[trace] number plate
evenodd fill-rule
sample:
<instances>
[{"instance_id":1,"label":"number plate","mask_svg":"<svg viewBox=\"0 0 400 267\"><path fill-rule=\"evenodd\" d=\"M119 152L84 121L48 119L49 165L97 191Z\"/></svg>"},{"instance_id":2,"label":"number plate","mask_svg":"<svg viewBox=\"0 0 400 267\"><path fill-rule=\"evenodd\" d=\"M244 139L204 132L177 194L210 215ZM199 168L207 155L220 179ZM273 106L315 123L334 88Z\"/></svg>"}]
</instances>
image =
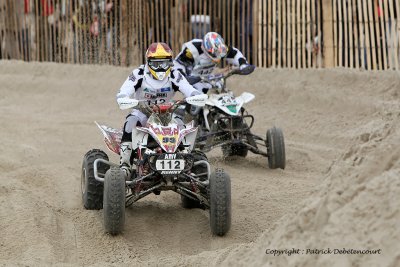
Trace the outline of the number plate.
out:
<instances>
[{"instance_id":1,"label":"number plate","mask_svg":"<svg viewBox=\"0 0 400 267\"><path fill-rule=\"evenodd\" d=\"M173 171L178 173L184 169L184 165L185 163L184 159L177 159L169 160L163 159L161 160L157 160L156 163L156 169L159 171Z\"/></svg>"},{"instance_id":2,"label":"number plate","mask_svg":"<svg viewBox=\"0 0 400 267\"><path fill-rule=\"evenodd\" d=\"M236 106L237 104L236 99L234 97L226 95L227 96L223 96L219 101L222 107L223 106Z\"/></svg>"}]
</instances>

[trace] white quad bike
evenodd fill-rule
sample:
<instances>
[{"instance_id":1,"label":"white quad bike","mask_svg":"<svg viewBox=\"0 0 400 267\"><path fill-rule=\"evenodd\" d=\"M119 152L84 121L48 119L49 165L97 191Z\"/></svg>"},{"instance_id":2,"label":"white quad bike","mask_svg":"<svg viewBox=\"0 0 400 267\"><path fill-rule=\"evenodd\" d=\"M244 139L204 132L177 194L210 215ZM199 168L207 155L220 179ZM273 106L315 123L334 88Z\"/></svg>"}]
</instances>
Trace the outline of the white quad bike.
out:
<instances>
[{"instance_id":1,"label":"white quad bike","mask_svg":"<svg viewBox=\"0 0 400 267\"><path fill-rule=\"evenodd\" d=\"M213 74L203 77L187 77L188 81L192 84L199 82L205 82L211 84L212 88L208 92L209 97L206 102L205 106L198 115L196 120L199 127L196 143L196 147L202 151L207 152L216 147L221 147L224 157L237 156L246 157L249 150L255 154L259 154L268 158L268 164L269 168L274 169L279 168L284 169L286 160L285 157L285 149L283 132L280 128L274 127L267 130L266 135L266 139L252 133L250 129L252 128L254 121L254 117L247 112L243 106L254 99L254 95L248 92L244 92L239 96L235 96L232 91L226 88L226 79L234 74L247 75L254 71L254 66L250 65L246 68L241 70L236 68L220 74ZM266 148L261 151L260 146Z\"/></svg>"},{"instance_id":2,"label":"white quad bike","mask_svg":"<svg viewBox=\"0 0 400 267\"><path fill-rule=\"evenodd\" d=\"M212 173L210 165L204 153L193 149L197 131L193 121L182 126L175 121L173 114L177 107L186 102L191 105L200 106L204 105L207 95L197 95L170 104L149 106L145 104L140 107L150 114L147 125L138 128L139 136L133 136L133 141L138 143L137 153L132 153L132 176L127 178L125 174L117 164L110 162L106 153L99 149L91 149L83 158L81 182L83 204L86 209L103 209L105 231L113 235L122 233L125 221L125 207L152 193L159 195L161 191L171 190L181 194L181 200L183 208L196 208L209 209L211 232L216 235L222 236L229 231L231 223L231 190L230 177L221 168L217 168ZM104 135L104 140L108 148L115 153L119 154L122 131L102 125L96 123ZM139 100L130 106L125 108L131 108L139 104Z\"/></svg>"}]
</instances>

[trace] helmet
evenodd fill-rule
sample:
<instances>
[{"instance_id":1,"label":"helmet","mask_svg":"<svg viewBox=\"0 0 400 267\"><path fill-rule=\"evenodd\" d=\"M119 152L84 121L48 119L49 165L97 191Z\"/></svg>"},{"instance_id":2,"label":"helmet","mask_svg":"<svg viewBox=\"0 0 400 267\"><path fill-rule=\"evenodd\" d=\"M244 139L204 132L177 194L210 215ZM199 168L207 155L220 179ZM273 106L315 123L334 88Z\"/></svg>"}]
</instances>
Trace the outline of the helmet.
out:
<instances>
[{"instance_id":1,"label":"helmet","mask_svg":"<svg viewBox=\"0 0 400 267\"><path fill-rule=\"evenodd\" d=\"M168 45L164 43L159 42L157 43L152 43L149 47L146 53L146 63L154 79L161 80L168 76L171 70L173 63L173 53L171 49Z\"/></svg>"},{"instance_id":2,"label":"helmet","mask_svg":"<svg viewBox=\"0 0 400 267\"><path fill-rule=\"evenodd\" d=\"M202 47L204 51L213 61L218 62L222 59L221 58L225 57L227 53L227 49L223 39L218 33L214 32L209 32L204 36L203 40Z\"/></svg>"}]
</instances>

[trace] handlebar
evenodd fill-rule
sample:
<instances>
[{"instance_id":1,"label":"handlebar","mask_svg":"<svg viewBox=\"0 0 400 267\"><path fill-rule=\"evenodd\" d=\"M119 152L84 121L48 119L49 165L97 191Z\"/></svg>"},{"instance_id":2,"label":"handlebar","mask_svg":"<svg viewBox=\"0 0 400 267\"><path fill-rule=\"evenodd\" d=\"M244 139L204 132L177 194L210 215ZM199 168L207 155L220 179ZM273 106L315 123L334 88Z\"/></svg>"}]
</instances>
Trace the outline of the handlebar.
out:
<instances>
[{"instance_id":1,"label":"handlebar","mask_svg":"<svg viewBox=\"0 0 400 267\"><path fill-rule=\"evenodd\" d=\"M225 74L224 73L216 74L211 74L205 77L197 76L190 76L186 77L187 81L192 85L201 81L206 82L211 82L214 80L226 79L231 76L234 75L247 75L251 73L255 70L255 66L253 65L248 65L247 67L241 70L239 69L241 68L235 68Z\"/></svg>"},{"instance_id":2,"label":"handlebar","mask_svg":"<svg viewBox=\"0 0 400 267\"><path fill-rule=\"evenodd\" d=\"M157 114L164 113L174 113L175 111L178 107L186 102L185 100L176 100L178 101L167 103L169 104L160 104L150 103L150 104L146 101L142 101L143 105L142 103L141 106L151 113L159 113Z\"/></svg>"},{"instance_id":3,"label":"handlebar","mask_svg":"<svg viewBox=\"0 0 400 267\"><path fill-rule=\"evenodd\" d=\"M153 103L148 103L146 99L139 102L144 103L146 103L141 105L141 106L151 113L156 112L159 114L162 113L174 113L175 111L180 105L187 104L198 106L204 106L208 97L207 95L203 94L198 94L193 96L187 97L183 100L179 100L165 104L160 104L160 105Z\"/></svg>"}]
</instances>

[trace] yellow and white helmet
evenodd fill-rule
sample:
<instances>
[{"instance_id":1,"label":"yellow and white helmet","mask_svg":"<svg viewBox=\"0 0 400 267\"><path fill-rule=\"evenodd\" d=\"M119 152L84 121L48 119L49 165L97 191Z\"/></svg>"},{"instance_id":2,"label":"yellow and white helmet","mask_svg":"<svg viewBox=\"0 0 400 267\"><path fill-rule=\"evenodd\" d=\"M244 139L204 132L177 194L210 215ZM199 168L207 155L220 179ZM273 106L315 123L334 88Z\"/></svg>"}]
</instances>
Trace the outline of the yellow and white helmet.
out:
<instances>
[{"instance_id":1,"label":"yellow and white helmet","mask_svg":"<svg viewBox=\"0 0 400 267\"><path fill-rule=\"evenodd\" d=\"M154 79L161 80L165 79L169 74L173 65L173 53L170 47L166 44L161 42L152 43L149 47L146 53L146 63Z\"/></svg>"}]
</instances>

